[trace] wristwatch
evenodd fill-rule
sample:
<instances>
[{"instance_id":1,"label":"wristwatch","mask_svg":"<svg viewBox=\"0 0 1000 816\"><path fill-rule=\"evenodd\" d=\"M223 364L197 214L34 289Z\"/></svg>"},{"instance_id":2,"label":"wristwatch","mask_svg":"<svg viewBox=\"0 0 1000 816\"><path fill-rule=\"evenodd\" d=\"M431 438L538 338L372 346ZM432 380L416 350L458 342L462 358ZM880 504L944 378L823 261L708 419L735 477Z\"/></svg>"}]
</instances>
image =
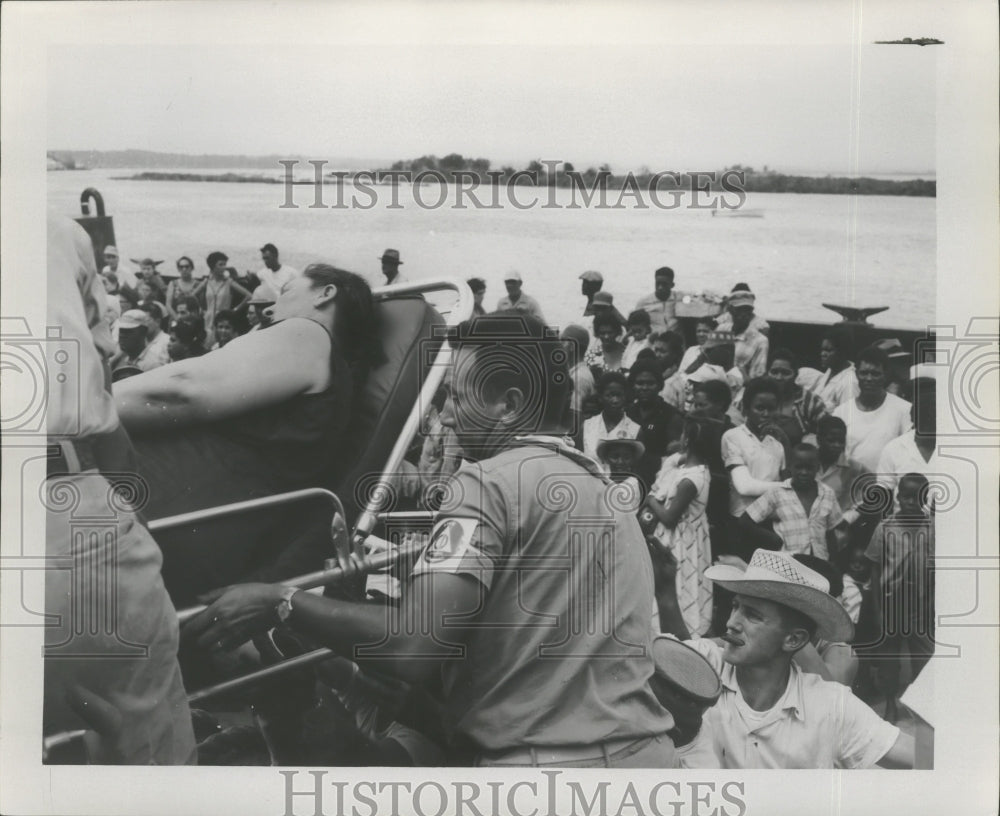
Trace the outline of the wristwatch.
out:
<instances>
[{"instance_id":1,"label":"wristwatch","mask_svg":"<svg viewBox=\"0 0 1000 816\"><path fill-rule=\"evenodd\" d=\"M293 596L300 590L296 587L286 587L281 594L281 599L275 608L275 612L279 623L284 623L291 614L293 609L292 600Z\"/></svg>"}]
</instances>

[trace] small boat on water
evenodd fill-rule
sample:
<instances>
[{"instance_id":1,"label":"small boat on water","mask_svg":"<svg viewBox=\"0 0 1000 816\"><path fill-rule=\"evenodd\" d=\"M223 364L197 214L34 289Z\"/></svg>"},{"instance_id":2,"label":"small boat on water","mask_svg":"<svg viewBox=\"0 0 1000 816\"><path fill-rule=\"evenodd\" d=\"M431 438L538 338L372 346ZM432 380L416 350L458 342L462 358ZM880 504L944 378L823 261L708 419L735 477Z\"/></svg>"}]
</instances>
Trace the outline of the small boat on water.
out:
<instances>
[{"instance_id":1,"label":"small boat on water","mask_svg":"<svg viewBox=\"0 0 1000 816\"><path fill-rule=\"evenodd\" d=\"M732 218L765 218L765 211L761 209L749 208L738 208L736 209L714 209L710 211L713 217Z\"/></svg>"}]
</instances>

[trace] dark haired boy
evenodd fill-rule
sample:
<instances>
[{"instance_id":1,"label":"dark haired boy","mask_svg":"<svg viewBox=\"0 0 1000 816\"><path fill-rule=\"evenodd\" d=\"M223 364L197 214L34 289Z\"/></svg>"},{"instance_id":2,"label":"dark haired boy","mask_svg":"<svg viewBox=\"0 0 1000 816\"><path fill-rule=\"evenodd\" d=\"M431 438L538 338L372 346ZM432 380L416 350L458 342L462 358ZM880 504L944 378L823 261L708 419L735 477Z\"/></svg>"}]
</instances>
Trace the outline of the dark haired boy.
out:
<instances>
[{"instance_id":1,"label":"dark haired boy","mask_svg":"<svg viewBox=\"0 0 1000 816\"><path fill-rule=\"evenodd\" d=\"M748 538L764 539L771 549L778 549L795 554L805 554L827 559L831 556L826 535L833 530L842 534L846 527L835 493L816 479L819 466L818 452L814 446L803 443L792 448L791 477L776 487L768 490L749 505L741 518L741 524ZM774 532L769 532L757 526L766 521L774 522Z\"/></svg>"}]
</instances>

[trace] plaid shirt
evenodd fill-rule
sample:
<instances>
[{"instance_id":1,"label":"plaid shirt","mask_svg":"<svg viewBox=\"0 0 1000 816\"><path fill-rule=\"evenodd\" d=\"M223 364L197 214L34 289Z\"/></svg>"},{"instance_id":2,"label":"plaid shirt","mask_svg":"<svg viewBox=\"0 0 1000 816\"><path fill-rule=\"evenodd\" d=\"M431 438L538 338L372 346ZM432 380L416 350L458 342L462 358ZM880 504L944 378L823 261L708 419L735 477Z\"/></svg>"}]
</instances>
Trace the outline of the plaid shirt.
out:
<instances>
[{"instance_id":1,"label":"plaid shirt","mask_svg":"<svg viewBox=\"0 0 1000 816\"><path fill-rule=\"evenodd\" d=\"M804 508L789 479L783 482L780 487L768 491L758 498L746 509L746 513L757 523L773 518L775 531L784 541L783 552L810 554L825 559L829 557L825 533L842 522L843 517L834 491L821 482L817 482L818 493L807 516Z\"/></svg>"}]
</instances>

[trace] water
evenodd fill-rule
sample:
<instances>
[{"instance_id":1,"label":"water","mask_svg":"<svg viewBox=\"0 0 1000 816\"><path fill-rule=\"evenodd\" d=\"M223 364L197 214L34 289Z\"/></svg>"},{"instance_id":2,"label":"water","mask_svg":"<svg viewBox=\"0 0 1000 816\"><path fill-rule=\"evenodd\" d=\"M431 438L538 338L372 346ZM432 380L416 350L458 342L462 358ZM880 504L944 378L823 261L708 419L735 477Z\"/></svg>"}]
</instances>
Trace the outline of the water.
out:
<instances>
[{"instance_id":1,"label":"water","mask_svg":"<svg viewBox=\"0 0 1000 816\"><path fill-rule=\"evenodd\" d=\"M524 291L539 299L549 323L580 322L583 305L577 276L588 268L601 271L619 309L626 313L640 296L652 291L654 269L666 265L675 269L678 290L726 292L738 281L746 281L757 294L757 311L767 318L827 322L837 319L820 302L865 306L888 305L890 311L873 319L877 325L919 329L934 322L936 226L934 198L769 194L750 194L744 207L763 213L763 218L712 217L706 210L564 209L422 209L414 203L409 187L398 188L403 209L386 209L390 188L378 187L379 205L372 209L310 209L312 189L298 186L293 193L300 209L279 209L285 195L283 185L113 180L136 171L115 169L47 173L49 201L55 211L77 216L80 192L87 186L98 187L113 218L121 256L165 258L170 272L178 255L191 255L203 274L206 254L221 248L239 270L260 268L259 247L267 241L278 245L283 260L299 268L318 260L330 261L381 283L379 257L386 246L400 249L404 274L411 279L440 275L484 278L488 284L486 303L490 309L504 293L502 281L507 270L518 269L524 277ZM437 187L425 187L425 201L437 200ZM558 202L569 203L570 190L556 190ZM527 200L544 192L525 189L518 197ZM326 189L326 204L335 202L333 187Z\"/></svg>"}]
</instances>

